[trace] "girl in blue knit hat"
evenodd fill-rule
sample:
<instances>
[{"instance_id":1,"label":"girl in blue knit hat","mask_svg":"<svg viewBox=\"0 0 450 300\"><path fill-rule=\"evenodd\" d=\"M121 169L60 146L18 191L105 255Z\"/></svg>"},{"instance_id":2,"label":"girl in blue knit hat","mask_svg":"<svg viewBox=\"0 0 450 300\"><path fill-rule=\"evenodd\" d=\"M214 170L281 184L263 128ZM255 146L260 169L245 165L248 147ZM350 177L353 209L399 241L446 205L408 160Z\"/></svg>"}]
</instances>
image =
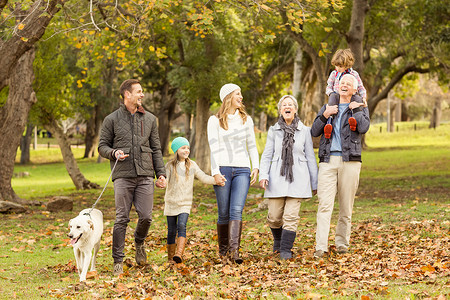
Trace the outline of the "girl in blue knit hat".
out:
<instances>
[{"instance_id":1,"label":"girl in blue knit hat","mask_svg":"<svg viewBox=\"0 0 450 300\"><path fill-rule=\"evenodd\" d=\"M167 219L168 230L167 241L168 260L181 264L186 242L186 226L192 205L193 197L193 189L194 177L207 184L218 185L225 185L225 178L220 178L216 181L214 177L205 174L194 161L189 159L190 147L188 140L183 137L177 137L172 141L171 148L175 155L165 166L167 181L167 187L165 195L165 203L164 214ZM176 240L177 234L179 238Z\"/></svg>"}]
</instances>

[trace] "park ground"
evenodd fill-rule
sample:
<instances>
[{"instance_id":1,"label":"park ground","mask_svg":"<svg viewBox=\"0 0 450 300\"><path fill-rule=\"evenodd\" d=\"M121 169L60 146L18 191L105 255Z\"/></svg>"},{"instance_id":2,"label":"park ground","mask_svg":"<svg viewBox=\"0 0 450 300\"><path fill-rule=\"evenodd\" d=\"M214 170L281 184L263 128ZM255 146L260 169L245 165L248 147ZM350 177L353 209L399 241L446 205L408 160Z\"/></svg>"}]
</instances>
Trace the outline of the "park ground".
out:
<instances>
[{"instance_id":1,"label":"park ground","mask_svg":"<svg viewBox=\"0 0 450 300\"><path fill-rule=\"evenodd\" d=\"M113 278L111 251L114 205L112 185L109 185L97 206L104 214L105 229L99 254L97 271L84 283L79 283L72 250L67 237L67 224L80 210L92 206L101 190L76 191L71 184L57 149L32 150L32 165L16 166L15 173L28 172L31 176L13 179L13 187L21 197L41 201L43 205L32 207L26 214L0 215L0 299L113 299L211 299L222 298L245 299L440 299L450 299L450 124L444 124L436 129L412 130L410 124L402 124L397 132L387 133L377 125L373 125L366 137L368 149L363 152L363 164L359 189L355 200L350 252L341 256L335 252L333 240L338 204L333 215L330 237L330 255L323 259L314 259L315 217L317 206L317 196L302 203L293 260L281 261L271 254L271 232L265 222L266 210L259 210L258 205L263 201L262 190L255 186L251 188L244 213L241 251L245 262L241 265L222 265L218 258L215 226L217 215L213 187L197 183L194 190L195 202L188 223L188 242L184 264L175 265L167 263L166 246L166 225L163 213L164 190L156 190L153 221L146 243L149 262L144 268L136 266L134 260L133 232L137 217L134 211L131 216L130 229L127 233L125 274ZM109 175L109 164L105 162L97 164L95 159L80 159L78 164L87 178L101 185L105 183ZM46 209L45 203L54 196L69 195L74 201L73 212L50 213ZM73 148L75 156L82 157L82 149Z\"/></svg>"}]
</instances>

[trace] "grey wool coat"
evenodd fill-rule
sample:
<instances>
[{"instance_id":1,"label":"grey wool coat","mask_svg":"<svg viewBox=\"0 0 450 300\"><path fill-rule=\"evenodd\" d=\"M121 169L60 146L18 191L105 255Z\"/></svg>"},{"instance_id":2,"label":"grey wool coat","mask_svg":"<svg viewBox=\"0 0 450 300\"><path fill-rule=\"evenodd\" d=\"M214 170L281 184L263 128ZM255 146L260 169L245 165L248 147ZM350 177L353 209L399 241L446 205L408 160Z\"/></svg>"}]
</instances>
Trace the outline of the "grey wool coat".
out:
<instances>
[{"instance_id":1,"label":"grey wool coat","mask_svg":"<svg viewBox=\"0 0 450 300\"><path fill-rule=\"evenodd\" d=\"M140 107L133 116L122 103L119 108L104 119L101 131L98 150L100 155L105 158L110 159L111 169L115 163L114 150L122 150L125 154L129 154L129 157L122 161L118 162L112 176L113 181L117 178L133 178L139 176L149 176L151 177L165 175L165 170L159 137L156 117L152 114Z\"/></svg>"},{"instance_id":2,"label":"grey wool coat","mask_svg":"<svg viewBox=\"0 0 450 300\"><path fill-rule=\"evenodd\" d=\"M265 148L260 160L260 180L268 180L268 185L265 190L264 197L269 198L285 197L302 198L308 198L312 197L312 190L317 190L318 173L318 169L311 136L310 128L306 126L300 121L299 122L294 137L293 162L293 173L294 181L290 184L286 177L280 175L282 162L281 155L284 132L277 123L269 129Z\"/></svg>"}]
</instances>

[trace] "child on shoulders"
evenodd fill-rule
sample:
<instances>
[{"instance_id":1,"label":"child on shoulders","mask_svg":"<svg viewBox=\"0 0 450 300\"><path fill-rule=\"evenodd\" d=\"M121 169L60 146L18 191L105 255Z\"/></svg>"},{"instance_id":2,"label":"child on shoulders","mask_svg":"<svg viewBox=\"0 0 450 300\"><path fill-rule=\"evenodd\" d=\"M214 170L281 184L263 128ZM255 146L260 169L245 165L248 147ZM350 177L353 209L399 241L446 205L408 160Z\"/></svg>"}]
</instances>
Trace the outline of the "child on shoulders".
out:
<instances>
[{"instance_id":1,"label":"child on shoulders","mask_svg":"<svg viewBox=\"0 0 450 300\"><path fill-rule=\"evenodd\" d=\"M353 54L350 49L340 49L335 52L332 58L331 64L335 66L335 70L332 71L327 81L326 93L329 97L328 104L329 106L338 105L340 101L338 91L339 86L339 82L341 78L344 74L351 74L357 79L358 83L357 94L353 95L351 101L363 103L367 106L366 95L366 90L363 85L362 81L357 71L352 68L355 60ZM324 136L327 138L331 138L332 128L331 122L333 117L328 118L327 124L324 129ZM353 122L354 120L349 121Z\"/></svg>"}]
</instances>

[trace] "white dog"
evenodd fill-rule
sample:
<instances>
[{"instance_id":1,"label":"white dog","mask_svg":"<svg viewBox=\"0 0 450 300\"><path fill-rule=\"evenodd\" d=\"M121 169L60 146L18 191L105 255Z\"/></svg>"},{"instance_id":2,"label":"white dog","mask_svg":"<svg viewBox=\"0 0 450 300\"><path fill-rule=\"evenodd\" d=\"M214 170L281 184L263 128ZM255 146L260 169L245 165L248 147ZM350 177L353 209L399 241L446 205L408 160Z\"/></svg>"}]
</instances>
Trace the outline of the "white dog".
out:
<instances>
[{"instance_id":1,"label":"white dog","mask_svg":"<svg viewBox=\"0 0 450 300\"><path fill-rule=\"evenodd\" d=\"M71 243L73 247L75 257L78 271L80 277L80 281L85 281L89 265L92 257L91 267L90 271L95 271L96 256L99 250L101 238L103 231L103 215L101 211L97 209L93 209L89 214L90 209L83 209L78 216L69 221L69 232L68 237L71 238ZM94 249L94 255L91 254Z\"/></svg>"}]
</instances>

